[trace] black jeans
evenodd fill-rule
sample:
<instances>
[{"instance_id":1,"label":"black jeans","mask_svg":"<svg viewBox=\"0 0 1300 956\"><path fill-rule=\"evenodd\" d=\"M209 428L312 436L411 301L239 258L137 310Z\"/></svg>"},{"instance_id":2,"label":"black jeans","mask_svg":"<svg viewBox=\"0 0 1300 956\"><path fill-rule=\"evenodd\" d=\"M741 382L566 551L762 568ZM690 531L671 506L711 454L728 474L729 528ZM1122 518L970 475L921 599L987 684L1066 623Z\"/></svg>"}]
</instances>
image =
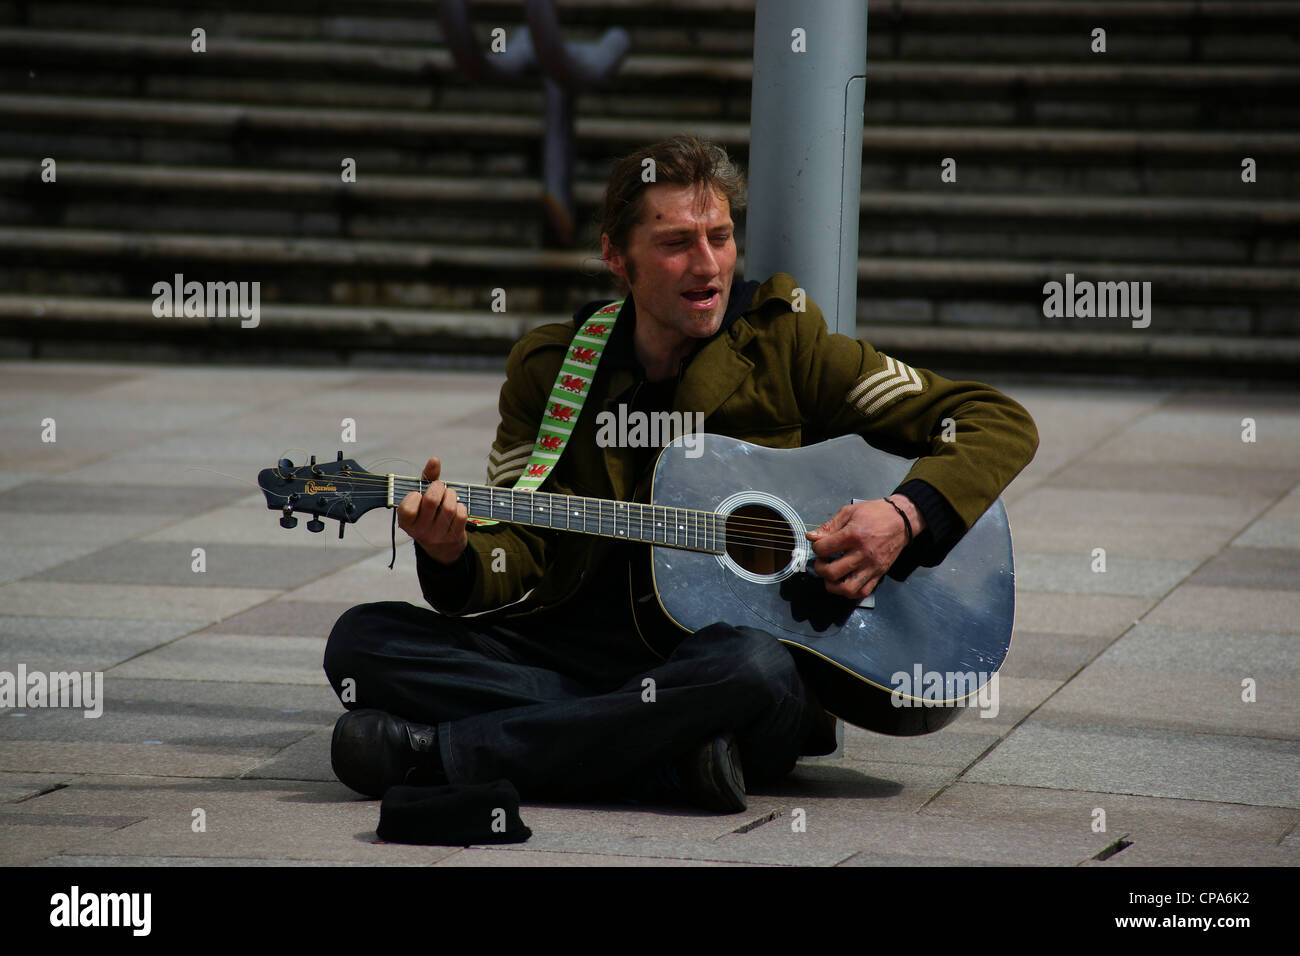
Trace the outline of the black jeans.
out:
<instances>
[{"instance_id":1,"label":"black jeans","mask_svg":"<svg viewBox=\"0 0 1300 956\"><path fill-rule=\"evenodd\" d=\"M336 623L325 650L325 673L347 708L377 708L414 722L436 723L443 766L451 783L482 783L505 777L527 798L574 799L615 795L647 773L728 729L737 733L747 784L761 784L790 772L817 714L788 650L765 631L716 623L687 636L666 661L653 654L626 623L528 622L527 630L447 616L401 602L386 602L350 608Z\"/></svg>"}]
</instances>

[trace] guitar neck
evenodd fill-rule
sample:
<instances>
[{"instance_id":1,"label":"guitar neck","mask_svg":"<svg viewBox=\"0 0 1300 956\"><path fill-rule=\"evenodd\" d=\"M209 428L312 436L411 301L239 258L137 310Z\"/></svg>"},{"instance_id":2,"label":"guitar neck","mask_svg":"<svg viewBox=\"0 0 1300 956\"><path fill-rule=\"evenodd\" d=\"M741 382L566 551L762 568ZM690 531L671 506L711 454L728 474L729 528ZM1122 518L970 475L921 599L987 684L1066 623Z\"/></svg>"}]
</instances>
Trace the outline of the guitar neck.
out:
<instances>
[{"instance_id":1,"label":"guitar neck","mask_svg":"<svg viewBox=\"0 0 1300 956\"><path fill-rule=\"evenodd\" d=\"M621 501L513 489L456 482L446 482L465 506L471 518L553 529L693 551L721 554L725 552L726 529L724 517L715 513ZM394 507L411 491L422 493L428 485L423 479L385 475L388 484L387 507Z\"/></svg>"}]
</instances>

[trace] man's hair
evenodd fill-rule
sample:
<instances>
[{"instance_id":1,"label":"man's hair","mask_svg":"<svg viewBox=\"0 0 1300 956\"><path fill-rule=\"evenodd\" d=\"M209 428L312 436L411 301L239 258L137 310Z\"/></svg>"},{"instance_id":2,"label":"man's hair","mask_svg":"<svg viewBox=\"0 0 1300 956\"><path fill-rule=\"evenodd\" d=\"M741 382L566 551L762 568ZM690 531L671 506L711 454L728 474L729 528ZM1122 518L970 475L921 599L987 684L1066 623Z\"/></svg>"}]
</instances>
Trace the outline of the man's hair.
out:
<instances>
[{"instance_id":1,"label":"man's hair","mask_svg":"<svg viewBox=\"0 0 1300 956\"><path fill-rule=\"evenodd\" d=\"M625 250L629 233L641 221L644 189L651 185L701 186L701 204L706 203L710 191L727 200L732 214L744 208L746 203L744 174L721 146L689 136L679 135L642 148L616 161L605 193L600 220L600 232L608 235L612 246L619 251Z\"/></svg>"}]
</instances>

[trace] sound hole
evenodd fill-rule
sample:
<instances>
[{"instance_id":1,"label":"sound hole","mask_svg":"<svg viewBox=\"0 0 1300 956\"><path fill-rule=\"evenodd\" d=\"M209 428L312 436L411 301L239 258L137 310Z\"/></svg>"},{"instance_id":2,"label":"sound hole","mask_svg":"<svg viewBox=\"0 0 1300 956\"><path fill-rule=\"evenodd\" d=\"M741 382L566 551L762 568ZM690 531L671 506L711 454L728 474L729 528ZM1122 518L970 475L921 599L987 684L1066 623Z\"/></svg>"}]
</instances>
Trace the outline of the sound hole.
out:
<instances>
[{"instance_id":1,"label":"sound hole","mask_svg":"<svg viewBox=\"0 0 1300 956\"><path fill-rule=\"evenodd\" d=\"M792 530L784 517L771 508L758 504L745 504L730 513L726 522L726 551L733 561L742 568L754 574L767 575L779 573L789 564L795 544Z\"/></svg>"}]
</instances>

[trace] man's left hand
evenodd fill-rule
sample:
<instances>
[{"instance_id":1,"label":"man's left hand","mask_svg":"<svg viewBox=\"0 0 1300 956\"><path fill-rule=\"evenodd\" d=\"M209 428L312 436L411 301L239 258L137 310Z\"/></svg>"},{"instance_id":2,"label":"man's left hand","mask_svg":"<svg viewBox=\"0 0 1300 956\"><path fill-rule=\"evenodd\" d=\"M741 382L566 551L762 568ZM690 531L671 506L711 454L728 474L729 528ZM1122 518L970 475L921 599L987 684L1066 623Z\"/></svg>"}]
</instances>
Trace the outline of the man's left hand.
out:
<instances>
[{"instance_id":1,"label":"man's left hand","mask_svg":"<svg viewBox=\"0 0 1300 956\"><path fill-rule=\"evenodd\" d=\"M814 572L824 579L827 592L858 600L871 594L908 542L907 530L897 510L885 500L874 500L845 506L823 525L806 534L818 559L813 566ZM919 534L925 523L912 502L903 495L896 494L889 497L908 517L913 535Z\"/></svg>"}]
</instances>

